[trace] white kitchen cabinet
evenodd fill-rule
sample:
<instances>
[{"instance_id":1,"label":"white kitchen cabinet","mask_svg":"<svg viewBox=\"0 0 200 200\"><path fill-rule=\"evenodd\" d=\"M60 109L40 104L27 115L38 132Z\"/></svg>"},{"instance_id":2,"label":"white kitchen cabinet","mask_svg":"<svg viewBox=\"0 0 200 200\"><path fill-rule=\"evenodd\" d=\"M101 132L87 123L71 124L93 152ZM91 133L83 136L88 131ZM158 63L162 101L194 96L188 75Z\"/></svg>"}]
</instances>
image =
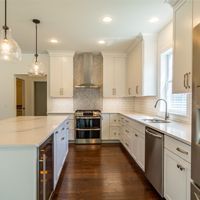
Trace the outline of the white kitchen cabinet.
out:
<instances>
[{"instance_id":1,"label":"white kitchen cabinet","mask_svg":"<svg viewBox=\"0 0 200 200\"><path fill-rule=\"evenodd\" d=\"M59 53L49 52L50 58L50 96L53 97L73 97L73 57L74 53Z\"/></svg>"},{"instance_id":2,"label":"white kitchen cabinet","mask_svg":"<svg viewBox=\"0 0 200 200\"><path fill-rule=\"evenodd\" d=\"M126 95L129 96L155 96L156 94L156 36L154 35L148 34L150 35L144 35L140 34L135 40L133 44L129 49L128 51L127 62L127 74L126 91Z\"/></svg>"},{"instance_id":3,"label":"white kitchen cabinet","mask_svg":"<svg viewBox=\"0 0 200 200\"><path fill-rule=\"evenodd\" d=\"M191 92L192 86L191 82L192 72L192 1L183 0L178 2L174 8L173 26L174 28L174 39L173 56L174 54L173 63L173 93L187 93Z\"/></svg>"},{"instance_id":4,"label":"white kitchen cabinet","mask_svg":"<svg viewBox=\"0 0 200 200\"><path fill-rule=\"evenodd\" d=\"M135 144L136 148L135 149L135 153L136 161L138 164L143 170L144 172L145 166L145 136L139 132L137 130L134 134L135 140Z\"/></svg>"},{"instance_id":5,"label":"white kitchen cabinet","mask_svg":"<svg viewBox=\"0 0 200 200\"><path fill-rule=\"evenodd\" d=\"M190 200L190 187L191 167L190 163L187 162L175 154L171 152L167 149L165 149L164 160L165 158L164 171L164 195L167 200Z\"/></svg>"},{"instance_id":6,"label":"white kitchen cabinet","mask_svg":"<svg viewBox=\"0 0 200 200\"><path fill-rule=\"evenodd\" d=\"M117 55L118 54L103 54L103 96L106 97L124 97L126 92L125 93L126 85L126 60L125 55L121 54Z\"/></svg>"},{"instance_id":7,"label":"white kitchen cabinet","mask_svg":"<svg viewBox=\"0 0 200 200\"><path fill-rule=\"evenodd\" d=\"M120 121L119 114L110 114L110 126L120 126Z\"/></svg>"},{"instance_id":8,"label":"white kitchen cabinet","mask_svg":"<svg viewBox=\"0 0 200 200\"><path fill-rule=\"evenodd\" d=\"M55 129L54 136L54 186L55 188L58 180L63 166L68 152L68 139L69 129L68 122L64 122L56 131Z\"/></svg>"},{"instance_id":9,"label":"white kitchen cabinet","mask_svg":"<svg viewBox=\"0 0 200 200\"><path fill-rule=\"evenodd\" d=\"M144 129L145 131L145 126L133 120L127 118L123 116L121 116L121 127L122 125L120 139L121 142L133 158L136 162L141 168L144 172L145 166L145 134Z\"/></svg>"},{"instance_id":10,"label":"white kitchen cabinet","mask_svg":"<svg viewBox=\"0 0 200 200\"><path fill-rule=\"evenodd\" d=\"M109 138L112 140L119 140L120 136L120 127L110 127L110 134Z\"/></svg>"},{"instance_id":11,"label":"white kitchen cabinet","mask_svg":"<svg viewBox=\"0 0 200 200\"><path fill-rule=\"evenodd\" d=\"M102 140L109 140L110 138L110 114L102 114Z\"/></svg>"}]
</instances>

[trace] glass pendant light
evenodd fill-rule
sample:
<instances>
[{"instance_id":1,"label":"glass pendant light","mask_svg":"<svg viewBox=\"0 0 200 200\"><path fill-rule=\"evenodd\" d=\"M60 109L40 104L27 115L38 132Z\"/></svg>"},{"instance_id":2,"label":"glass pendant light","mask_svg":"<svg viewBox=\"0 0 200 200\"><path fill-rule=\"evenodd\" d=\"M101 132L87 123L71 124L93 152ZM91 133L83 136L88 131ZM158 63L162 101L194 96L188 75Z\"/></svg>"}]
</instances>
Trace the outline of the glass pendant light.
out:
<instances>
[{"instance_id":1,"label":"glass pendant light","mask_svg":"<svg viewBox=\"0 0 200 200\"><path fill-rule=\"evenodd\" d=\"M11 30L10 29L7 25L7 0L5 0L5 23L2 30L1 29L0 38L0 59L4 60L8 60L20 61L22 57L21 52L21 50L16 41L12 38L11 34Z\"/></svg>"},{"instance_id":2,"label":"glass pendant light","mask_svg":"<svg viewBox=\"0 0 200 200\"><path fill-rule=\"evenodd\" d=\"M36 33L36 45L34 57L33 63L32 63L30 71L27 73L31 76L44 76L46 75L44 71L44 67L43 63L39 61L38 56L39 56L38 51L38 31L37 27L40 22L40 20L36 19L34 19L32 20L35 25Z\"/></svg>"}]
</instances>

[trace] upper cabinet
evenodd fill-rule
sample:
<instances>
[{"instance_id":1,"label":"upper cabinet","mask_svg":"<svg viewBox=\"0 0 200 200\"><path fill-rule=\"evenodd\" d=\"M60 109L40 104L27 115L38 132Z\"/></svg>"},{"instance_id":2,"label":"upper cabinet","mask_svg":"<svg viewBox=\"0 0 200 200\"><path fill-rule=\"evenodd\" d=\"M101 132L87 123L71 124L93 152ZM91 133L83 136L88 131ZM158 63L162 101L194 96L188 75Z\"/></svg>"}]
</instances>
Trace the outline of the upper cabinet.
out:
<instances>
[{"instance_id":1,"label":"upper cabinet","mask_svg":"<svg viewBox=\"0 0 200 200\"><path fill-rule=\"evenodd\" d=\"M125 91L126 85L126 56L123 54L103 54L103 96L106 97L125 97L126 93Z\"/></svg>"},{"instance_id":2,"label":"upper cabinet","mask_svg":"<svg viewBox=\"0 0 200 200\"><path fill-rule=\"evenodd\" d=\"M155 35L147 34L144 35L140 34L136 39L135 41L128 51L127 62L127 75L126 92L127 96L155 96L156 94L156 37Z\"/></svg>"},{"instance_id":3,"label":"upper cabinet","mask_svg":"<svg viewBox=\"0 0 200 200\"><path fill-rule=\"evenodd\" d=\"M174 29L174 47L173 52L174 50L173 72L173 93L187 93L191 92L192 86L191 82L192 72L192 1L185 0L181 0L176 3L173 8L174 8L173 25Z\"/></svg>"},{"instance_id":4,"label":"upper cabinet","mask_svg":"<svg viewBox=\"0 0 200 200\"><path fill-rule=\"evenodd\" d=\"M74 54L73 52L67 53L49 52L50 58L50 96L53 97L73 97L73 58Z\"/></svg>"}]
</instances>

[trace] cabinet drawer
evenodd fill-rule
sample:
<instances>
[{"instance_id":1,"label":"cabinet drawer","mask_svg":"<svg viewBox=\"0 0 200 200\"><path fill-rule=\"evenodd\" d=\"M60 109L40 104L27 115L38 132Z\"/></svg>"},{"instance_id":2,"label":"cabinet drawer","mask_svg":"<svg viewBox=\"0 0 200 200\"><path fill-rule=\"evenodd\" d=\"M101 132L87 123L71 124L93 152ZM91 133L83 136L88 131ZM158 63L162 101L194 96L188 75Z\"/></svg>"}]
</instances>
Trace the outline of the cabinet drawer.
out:
<instances>
[{"instance_id":1,"label":"cabinet drawer","mask_svg":"<svg viewBox=\"0 0 200 200\"><path fill-rule=\"evenodd\" d=\"M131 124L132 127L139 132L144 135L145 135L145 126L135 121L132 121Z\"/></svg>"},{"instance_id":2,"label":"cabinet drawer","mask_svg":"<svg viewBox=\"0 0 200 200\"><path fill-rule=\"evenodd\" d=\"M165 136L165 148L166 148L180 157L190 163L191 163L191 148L190 146L179 141L167 136Z\"/></svg>"},{"instance_id":3,"label":"cabinet drawer","mask_svg":"<svg viewBox=\"0 0 200 200\"><path fill-rule=\"evenodd\" d=\"M110 114L110 126L119 126L120 124L120 119L118 114Z\"/></svg>"},{"instance_id":4,"label":"cabinet drawer","mask_svg":"<svg viewBox=\"0 0 200 200\"><path fill-rule=\"evenodd\" d=\"M131 128L132 127L126 126L124 126L123 130L123 134L126 135L131 138L133 134L133 132Z\"/></svg>"},{"instance_id":5,"label":"cabinet drawer","mask_svg":"<svg viewBox=\"0 0 200 200\"><path fill-rule=\"evenodd\" d=\"M130 126L132 121L132 120L126 117L124 119L124 123L126 126Z\"/></svg>"}]
</instances>

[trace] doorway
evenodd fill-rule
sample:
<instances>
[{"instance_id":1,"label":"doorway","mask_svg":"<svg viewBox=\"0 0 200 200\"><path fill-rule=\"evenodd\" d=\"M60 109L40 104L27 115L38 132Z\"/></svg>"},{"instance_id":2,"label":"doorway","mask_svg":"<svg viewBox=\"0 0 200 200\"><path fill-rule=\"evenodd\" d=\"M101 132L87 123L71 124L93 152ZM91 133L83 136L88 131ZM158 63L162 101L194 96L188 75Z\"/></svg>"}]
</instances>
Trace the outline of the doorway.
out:
<instances>
[{"instance_id":1,"label":"doorway","mask_svg":"<svg viewBox=\"0 0 200 200\"><path fill-rule=\"evenodd\" d=\"M39 81L35 81L34 84L34 115L37 116L46 116L47 114L47 82Z\"/></svg>"},{"instance_id":2,"label":"doorway","mask_svg":"<svg viewBox=\"0 0 200 200\"><path fill-rule=\"evenodd\" d=\"M16 116L25 116L25 81L23 79L17 78L16 79Z\"/></svg>"}]
</instances>

